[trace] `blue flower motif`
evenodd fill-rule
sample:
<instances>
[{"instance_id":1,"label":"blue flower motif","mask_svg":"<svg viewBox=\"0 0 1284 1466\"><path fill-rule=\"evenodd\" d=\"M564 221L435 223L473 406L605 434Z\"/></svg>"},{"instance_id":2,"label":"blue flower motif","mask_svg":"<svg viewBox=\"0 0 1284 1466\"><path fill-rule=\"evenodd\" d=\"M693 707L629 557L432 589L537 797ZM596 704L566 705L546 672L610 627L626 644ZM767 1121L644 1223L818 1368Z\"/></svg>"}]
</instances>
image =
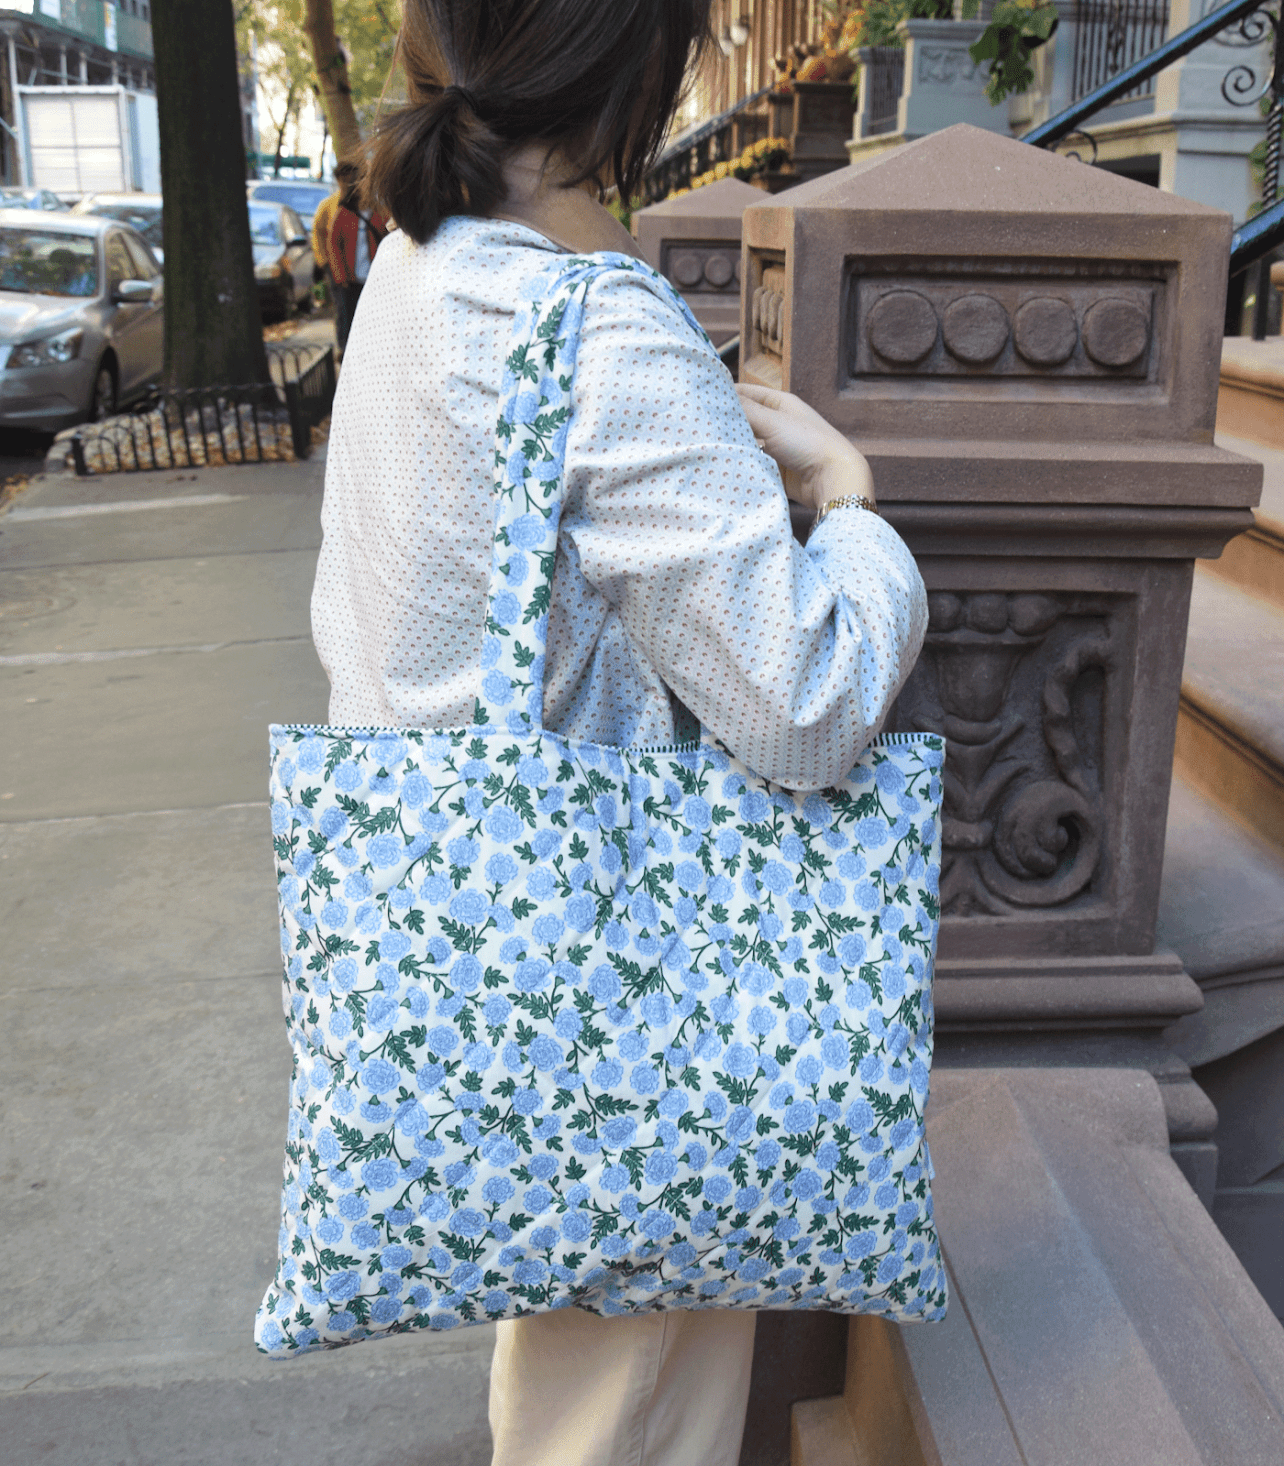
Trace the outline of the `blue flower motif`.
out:
<instances>
[{"instance_id":1,"label":"blue flower motif","mask_svg":"<svg viewBox=\"0 0 1284 1466\"><path fill-rule=\"evenodd\" d=\"M553 1038L547 1034L538 1034L529 1047L528 1053L533 1066L545 1073L555 1068L561 1061L564 1056L561 1048Z\"/></svg>"},{"instance_id":2,"label":"blue flower motif","mask_svg":"<svg viewBox=\"0 0 1284 1466\"><path fill-rule=\"evenodd\" d=\"M400 1072L392 1064L381 1058L375 1058L366 1063L362 1073L362 1080L372 1093L379 1095L394 1089L400 1081Z\"/></svg>"},{"instance_id":3,"label":"blue flower motif","mask_svg":"<svg viewBox=\"0 0 1284 1466\"><path fill-rule=\"evenodd\" d=\"M400 1177L400 1166L390 1158L385 1157L364 1163L361 1169L362 1184L370 1191L386 1190L397 1184Z\"/></svg>"},{"instance_id":4,"label":"blue flower motif","mask_svg":"<svg viewBox=\"0 0 1284 1466\"><path fill-rule=\"evenodd\" d=\"M750 1032L756 1035L765 1035L770 1033L776 1025L778 1015L773 1009L765 1005L760 1004L753 1007L747 1016L746 1026Z\"/></svg>"},{"instance_id":5,"label":"blue flower motif","mask_svg":"<svg viewBox=\"0 0 1284 1466\"><path fill-rule=\"evenodd\" d=\"M375 869L384 869L396 866L402 861L406 846L401 836L390 833L373 836L366 846L366 858Z\"/></svg>"},{"instance_id":6,"label":"blue flower motif","mask_svg":"<svg viewBox=\"0 0 1284 1466\"><path fill-rule=\"evenodd\" d=\"M789 1103L782 1116L782 1126L787 1133L794 1134L810 1131L816 1123L817 1111L814 1103L806 1099L799 1099Z\"/></svg>"},{"instance_id":7,"label":"blue flower motif","mask_svg":"<svg viewBox=\"0 0 1284 1466\"><path fill-rule=\"evenodd\" d=\"M470 889L461 890L451 901L449 908L452 919L465 926L476 926L486 918L488 904L481 892Z\"/></svg>"}]
</instances>

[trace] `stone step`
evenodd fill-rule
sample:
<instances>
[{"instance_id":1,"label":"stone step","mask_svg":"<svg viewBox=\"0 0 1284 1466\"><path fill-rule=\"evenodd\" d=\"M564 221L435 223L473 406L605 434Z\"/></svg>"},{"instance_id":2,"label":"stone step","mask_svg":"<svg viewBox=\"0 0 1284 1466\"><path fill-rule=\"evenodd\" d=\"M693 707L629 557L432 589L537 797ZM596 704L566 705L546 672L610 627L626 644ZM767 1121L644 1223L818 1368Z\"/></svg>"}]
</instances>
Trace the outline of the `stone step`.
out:
<instances>
[{"instance_id":1,"label":"stone step","mask_svg":"<svg viewBox=\"0 0 1284 1466\"><path fill-rule=\"evenodd\" d=\"M792 1466L1010 1466L1108 1462L1115 1466L1249 1466L1284 1459L1284 1333L1169 1156L1162 1098L1150 1075L1137 1071L996 1069L934 1073L927 1128L936 1167L933 1194L950 1277L951 1305L943 1322L899 1328L866 1316L851 1321L844 1394L795 1406Z\"/></svg>"},{"instance_id":2,"label":"stone step","mask_svg":"<svg viewBox=\"0 0 1284 1466\"><path fill-rule=\"evenodd\" d=\"M1284 1235L1284 1013L1284 853L1263 842L1177 777L1172 785L1156 944L1175 951L1204 994L1204 1009L1177 1020L1164 1036L1216 1107L1217 1174L1210 1207L1215 1222L1274 1313L1284 1317L1284 1256L1278 1242Z\"/></svg>"},{"instance_id":3,"label":"stone step","mask_svg":"<svg viewBox=\"0 0 1284 1466\"><path fill-rule=\"evenodd\" d=\"M1200 562L1199 571L1230 582L1252 595L1284 609L1284 448L1268 447L1245 438L1218 433L1217 445L1263 463L1264 475L1261 503L1254 513L1256 522L1253 529L1230 541L1219 558Z\"/></svg>"},{"instance_id":4,"label":"stone step","mask_svg":"<svg viewBox=\"0 0 1284 1466\"><path fill-rule=\"evenodd\" d=\"M1263 445L1284 449L1284 338L1275 337L1259 342L1243 337L1226 337L1223 343L1217 411L1217 434L1235 435Z\"/></svg>"},{"instance_id":5,"label":"stone step","mask_svg":"<svg viewBox=\"0 0 1284 1466\"><path fill-rule=\"evenodd\" d=\"M1199 573L1194 580L1174 760L1174 772L1271 844L1284 850L1284 612L1226 582Z\"/></svg>"},{"instance_id":6,"label":"stone step","mask_svg":"<svg viewBox=\"0 0 1284 1466\"><path fill-rule=\"evenodd\" d=\"M1260 1027L1246 1017L1247 1026L1216 1036L1208 1028L1215 994L1246 984L1265 985L1274 980L1284 981L1284 853L1243 828L1236 819L1207 799L1179 774L1172 782L1155 946L1176 952L1205 995L1205 1008L1178 1020L1167 1032L1171 1041L1180 1036L1179 1053L1193 1066L1203 1065L1255 1040L1277 1024Z\"/></svg>"}]
</instances>

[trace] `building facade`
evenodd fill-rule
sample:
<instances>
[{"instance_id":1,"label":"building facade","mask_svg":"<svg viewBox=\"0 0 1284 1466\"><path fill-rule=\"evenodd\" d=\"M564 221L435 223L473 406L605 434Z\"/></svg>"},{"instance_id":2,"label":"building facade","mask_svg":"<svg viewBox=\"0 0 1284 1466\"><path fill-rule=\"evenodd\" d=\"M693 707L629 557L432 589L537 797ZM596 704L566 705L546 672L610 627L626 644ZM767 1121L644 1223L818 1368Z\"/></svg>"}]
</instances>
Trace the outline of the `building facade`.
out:
<instances>
[{"instance_id":1,"label":"building facade","mask_svg":"<svg viewBox=\"0 0 1284 1466\"><path fill-rule=\"evenodd\" d=\"M58 180L48 179L48 186L75 190L88 186L158 187L158 148L155 144L155 81L149 0L7 0L0 8L0 33L6 46L0 73L0 122L4 123L0 178L8 185L33 183L43 164L48 173L55 149L77 153L76 118L105 112L105 99L116 98L118 161L101 176L80 178L79 158L64 166ZM29 99L46 97L52 89L66 89L66 105L56 110L42 102L49 124L49 159L41 160L39 142L33 147Z\"/></svg>"}]
</instances>

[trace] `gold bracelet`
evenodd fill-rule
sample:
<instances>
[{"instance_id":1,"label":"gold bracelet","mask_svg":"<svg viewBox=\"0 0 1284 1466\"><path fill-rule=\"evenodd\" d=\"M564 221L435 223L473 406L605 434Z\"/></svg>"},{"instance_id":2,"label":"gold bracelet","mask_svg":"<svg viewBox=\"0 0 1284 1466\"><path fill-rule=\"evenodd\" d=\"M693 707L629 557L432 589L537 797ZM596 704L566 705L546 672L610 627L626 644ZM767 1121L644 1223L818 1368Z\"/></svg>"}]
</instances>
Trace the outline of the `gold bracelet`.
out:
<instances>
[{"instance_id":1,"label":"gold bracelet","mask_svg":"<svg viewBox=\"0 0 1284 1466\"><path fill-rule=\"evenodd\" d=\"M834 509L849 507L859 508L876 514L880 513L873 501L862 495L848 495L828 499L818 510L812 526L812 533L824 518Z\"/></svg>"}]
</instances>

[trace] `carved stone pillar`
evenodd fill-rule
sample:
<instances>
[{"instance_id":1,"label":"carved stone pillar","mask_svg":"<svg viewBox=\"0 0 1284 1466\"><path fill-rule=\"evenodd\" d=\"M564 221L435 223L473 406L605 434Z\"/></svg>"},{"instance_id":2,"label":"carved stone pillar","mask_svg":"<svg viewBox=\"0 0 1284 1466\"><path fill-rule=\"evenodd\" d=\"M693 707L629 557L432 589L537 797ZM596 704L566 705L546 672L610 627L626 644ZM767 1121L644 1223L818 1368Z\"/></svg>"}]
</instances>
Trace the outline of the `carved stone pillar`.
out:
<instances>
[{"instance_id":1,"label":"carved stone pillar","mask_svg":"<svg viewBox=\"0 0 1284 1466\"><path fill-rule=\"evenodd\" d=\"M642 209L633 215L633 233L646 260L674 283L716 346L721 345L739 331L740 301L741 217L747 205L762 201L764 193L739 179L728 178Z\"/></svg>"},{"instance_id":2,"label":"carved stone pillar","mask_svg":"<svg viewBox=\"0 0 1284 1466\"><path fill-rule=\"evenodd\" d=\"M882 510L913 548L931 594L926 649L892 716L897 726L938 729L948 738L937 1003L942 1062L1144 1064L1164 1083L1175 1150L1202 1193L1211 1190L1213 1110L1159 1039L1161 1028L1203 1001L1176 957L1152 947L1192 566L1247 526L1260 491L1260 466L1212 446L1230 221L1227 215L965 125L862 161L746 212L741 378L795 391L851 437L871 461Z\"/></svg>"},{"instance_id":3,"label":"carved stone pillar","mask_svg":"<svg viewBox=\"0 0 1284 1466\"><path fill-rule=\"evenodd\" d=\"M987 28L983 20L939 20L917 18L901 21L897 27L906 47L905 83L900 102L898 129L908 141L960 121L1006 134L1008 129L1006 108L992 105L985 95L986 67L973 61L968 50Z\"/></svg>"}]
</instances>

